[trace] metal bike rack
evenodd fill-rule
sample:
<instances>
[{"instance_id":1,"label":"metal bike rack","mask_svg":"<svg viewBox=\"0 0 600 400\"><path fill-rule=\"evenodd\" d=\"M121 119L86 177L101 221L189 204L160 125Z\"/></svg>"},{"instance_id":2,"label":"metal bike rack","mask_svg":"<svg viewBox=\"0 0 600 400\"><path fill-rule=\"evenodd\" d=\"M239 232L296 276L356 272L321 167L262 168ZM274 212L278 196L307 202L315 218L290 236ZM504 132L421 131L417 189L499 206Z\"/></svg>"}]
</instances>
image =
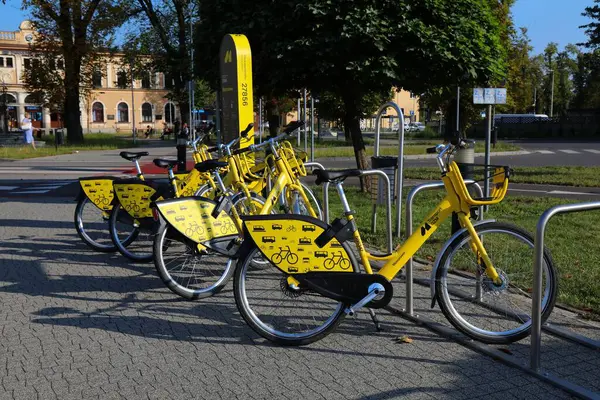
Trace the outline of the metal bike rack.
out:
<instances>
[{"instance_id":1,"label":"metal bike rack","mask_svg":"<svg viewBox=\"0 0 600 400\"><path fill-rule=\"evenodd\" d=\"M404 133L404 115L401 108L394 102L390 101L382 105L379 109L376 115L376 124L375 143L374 156L379 156L381 121L382 113L388 108L394 108L398 114L399 122L399 127L398 131L399 135L399 144L397 168L396 191L397 195L396 204L397 211L396 228L396 236L400 238L401 230L401 218L403 174L403 159ZM376 213L377 205L373 204L372 227L376 229Z\"/></svg>"},{"instance_id":2,"label":"metal bike rack","mask_svg":"<svg viewBox=\"0 0 600 400\"><path fill-rule=\"evenodd\" d=\"M419 193L423 191L430 190L439 189L444 187L444 183L440 181L438 182L425 183L416 186L408 193L406 203L406 235L408 239L413 232L413 220L412 209L414 197ZM406 305L405 312L414 316L413 297L413 259L412 257L407 261L406 272ZM483 192L479 184L473 180L469 179L464 180L466 185L472 185L479 197L483 197ZM483 219L483 207L479 207L478 221ZM478 284L476 294L477 298L481 298L480 287Z\"/></svg>"},{"instance_id":3,"label":"metal bike rack","mask_svg":"<svg viewBox=\"0 0 600 400\"><path fill-rule=\"evenodd\" d=\"M385 190L387 202L386 205L387 227L387 249L388 253L392 253L393 249L392 217L391 201L392 203L391 184L389 178L383 171L377 170L363 170L360 176L378 175L383 179L385 186ZM328 192L330 183L326 181L323 185L324 220L328 224L330 219L329 210L329 199Z\"/></svg>"},{"instance_id":4,"label":"metal bike rack","mask_svg":"<svg viewBox=\"0 0 600 400\"><path fill-rule=\"evenodd\" d=\"M561 378L550 375L551 374L541 372L541 343L542 319L541 314L542 310L541 306L542 296L542 276L543 256L545 232L546 227L552 217L559 214L570 213L600 209L600 202L590 202L567 205L560 205L550 208L543 213L538 221L535 237L534 258L534 274L532 298L532 323L530 357L530 369L537 375L541 375L552 384L580 397L585 398L599 398L598 394L592 392L580 386ZM597 350L600 349L600 342L575 333L553 327L544 326L544 329L555 335L561 336L567 339Z\"/></svg>"},{"instance_id":5,"label":"metal bike rack","mask_svg":"<svg viewBox=\"0 0 600 400\"><path fill-rule=\"evenodd\" d=\"M327 182L323 184L323 194L322 192L323 200L323 218L324 222L329 223L329 202L328 191L329 183ZM325 170L326 169L321 163L312 161L304 163L304 166L308 168L316 168Z\"/></svg>"}]
</instances>

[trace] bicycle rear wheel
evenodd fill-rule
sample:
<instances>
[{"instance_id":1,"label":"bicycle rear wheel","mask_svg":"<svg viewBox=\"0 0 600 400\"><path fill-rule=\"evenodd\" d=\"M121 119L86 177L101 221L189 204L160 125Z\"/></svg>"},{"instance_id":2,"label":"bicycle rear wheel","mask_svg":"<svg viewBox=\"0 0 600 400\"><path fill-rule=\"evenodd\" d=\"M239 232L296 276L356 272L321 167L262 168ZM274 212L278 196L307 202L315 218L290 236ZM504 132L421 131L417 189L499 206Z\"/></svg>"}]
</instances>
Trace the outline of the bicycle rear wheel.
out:
<instances>
[{"instance_id":1,"label":"bicycle rear wheel","mask_svg":"<svg viewBox=\"0 0 600 400\"><path fill-rule=\"evenodd\" d=\"M171 291L184 298L193 300L212 296L220 292L229 280L233 272L233 260L221 255L211 249L199 250L191 241L187 240L173 228L168 225L163 225L156 234L154 242L154 263L159 276L165 284Z\"/></svg>"},{"instance_id":2,"label":"bicycle rear wheel","mask_svg":"<svg viewBox=\"0 0 600 400\"><path fill-rule=\"evenodd\" d=\"M511 224L494 222L474 227L494 266L504 282L499 288L486 275L477 255L470 248L470 236L467 231L457 237L449 246L440 258L440 267L436 274L436 293L442 312L457 329L476 340L492 344L505 344L520 340L529 335L531 327L531 299L529 294L533 285L533 239L529 233ZM546 320L553 309L556 299L557 275L550 255L546 250L544 254L543 272L542 321Z\"/></svg>"},{"instance_id":3,"label":"bicycle rear wheel","mask_svg":"<svg viewBox=\"0 0 600 400\"><path fill-rule=\"evenodd\" d=\"M345 315L344 310L346 305L313 292L302 288L292 288L287 281L288 274L283 272L267 261L270 265L259 268L254 266L253 258L262 257L259 249L254 247L244 259L240 259L234 273L234 291L236 303L240 314L253 330L263 337L278 344L294 346L305 345L321 339L334 330L342 320ZM351 252L346 248L354 266L354 270L358 271L357 264Z\"/></svg>"},{"instance_id":4,"label":"bicycle rear wheel","mask_svg":"<svg viewBox=\"0 0 600 400\"><path fill-rule=\"evenodd\" d=\"M135 262L150 262L153 258L153 246L154 234L150 228L141 228L130 215L123 208L121 204L115 204L111 212L109 220L109 231L113 242L120 253L127 258ZM129 236L133 230L136 232L135 238L127 243L125 238Z\"/></svg>"}]
</instances>

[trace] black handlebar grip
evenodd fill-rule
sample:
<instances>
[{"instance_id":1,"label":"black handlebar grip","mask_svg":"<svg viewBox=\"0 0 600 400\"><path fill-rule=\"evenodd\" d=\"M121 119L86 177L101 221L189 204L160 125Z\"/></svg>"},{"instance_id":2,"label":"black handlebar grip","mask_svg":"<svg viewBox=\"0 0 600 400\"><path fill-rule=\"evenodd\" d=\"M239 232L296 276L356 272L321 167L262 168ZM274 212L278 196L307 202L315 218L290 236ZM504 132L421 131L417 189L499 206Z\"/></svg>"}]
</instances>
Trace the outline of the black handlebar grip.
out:
<instances>
[{"instance_id":1,"label":"black handlebar grip","mask_svg":"<svg viewBox=\"0 0 600 400\"><path fill-rule=\"evenodd\" d=\"M291 123L290 123L286 129L285 128L284 132L286 135L291 133L303 126L304 126L305 122L303 121L295 121Z\"/></svg>"},{"instance_id":2,"label":"black handlebar grip","mask_svg":"<svg viewBox=\"0 0 600 400\"><path fill-rule=\"evenodd\" d=\"M246 138L249 131L253 128L254 124L252 123L251 123L239 134L243 137Z\"/></svg>"},{"instance_id":3,"label":"black handlebar grip","mask_svg":"<svg viewBox=\"0 0 600 400\"><path fill-rule=\"evenodd\" d=\"M219 150L219 147L211 147L213 148L209 148L205 151L210 152L214 152Z\"/></svg>"},{"instance_id":4,"label":"black handlebar grip","mask_svg":"<svg viewBox=\"0 0 600 400\"><path fill-rule=\"evenodd\" d=\"M427 154L433 154L437 153L437 147L431 147L426 149Z\"/></svg>"},{"instance_id":5,"label":"black handlebar grip","mask_svg":"<svg viewBox=\"0 0 600 400\"><path fill-rule=\"evenodd\" d=\"M233 151L232 154L233 155L242 154L251 151L251 148L249 147L245 147L247 148L238 149Z\"/></svg>"}]
</instances>

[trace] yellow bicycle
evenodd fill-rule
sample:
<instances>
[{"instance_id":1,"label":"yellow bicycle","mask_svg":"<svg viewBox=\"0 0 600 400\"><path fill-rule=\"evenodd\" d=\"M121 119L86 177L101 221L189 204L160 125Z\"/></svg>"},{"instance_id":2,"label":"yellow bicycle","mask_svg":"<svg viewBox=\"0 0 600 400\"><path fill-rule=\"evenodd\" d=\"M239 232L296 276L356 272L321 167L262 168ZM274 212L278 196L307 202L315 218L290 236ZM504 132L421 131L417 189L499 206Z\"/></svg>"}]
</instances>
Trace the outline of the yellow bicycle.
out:
<instances>
[{"instance_id":1,"label":"yellow bicycle","mask_svg":"<svg viewBox=\"0 0 600 400\"><path fill-rule=\"evenodd\" d=\"M231 150L235 141L223 146L227 161L223 162L213 160L198 164L196 168L206 172L211 170L216 186L216 201L203 197L198 197L156 201L156 208L159 215L160 225L156 233L154 243L154 260L157 271L164 283L175 293L185 298L196 299L214 295L226 284L233 271L233 258L238 245L241 229L241 221L240 214L270 214L275 210L279 200L284 192L296 191L304 203L306 212L314 217L318 215L311 203L289 161L280 151L280 142L303 124L291 124L282 135L246 149ZM274 172L277 177L274 186L265 199L246 189L240 176L235 158L241 154L258 151L268 146L275 158ZM227 166L227 175L234 176L228 182L243 190L238 194L225 185L225 179L220 176L219 170ZM253 262L258 268L264 261L256 258ZM301 164L302 160L295 160L294 163ZM199 223L203 229L194 228Z\"/></svg>"},{"instance_id":2,"label":"yellow bicycle","mask_svg":"<svg viewBox=\"0 0 600 400\"><path fill-rule=\"evenodd\" d=\"M112 186L115 197L108 217L108 228L110 236L115 247L120 253L132 261L143 262L148 262L152 260L152 248L154 221L150 204L155 199L187 196L191 196L201 187L208 183L212 183L210 176L195 169L186 173L174 174L173 167L177 164L177 160L169 159L156 159L152 161L156 166L167 169L168 175L168 182L160 183L155 180L146 180L140 172L136 178L122 179L116 179L112 181ZM193 149L192 155L195 162L201 162L211 159L210 149L203 145L198 145L204 137L188 143Z\"/></svg>"},{"instance_id":3,"label":"yellow bicycle","mask_svg":"<svg viewBox=\"0 0 600 400\"><path fill-rule=\"evenodd\" d=\"M432 308L437 300L445 316L457 329L474 339L489 343L509 343L528 336L531 327L530 300L527 296L533 280L533 238L529 233L513 225L494 221L470 222L471 208L499 203L507 192L510 169L506 167L484 166L485 176L490 177L491 195L486 198L472 198L454 161L450 161L450 155L461 142L457 140L439 148L438 163L447 194L409 238L389 255L373 255L365 249L343 187L344 180L351 176L365 176L368 171L352 170L334 171L316 170L317 183L330 182L335 185L343 207L344 218L335 220L330 226L312 217L289 215L243 216L244 241L234 276L234 292L237 306L244 320L262 337L282 345L303 345L319 340L335 329L345 315L353 315L363 307L369 308L373 321L378 324L373 310L384 307L390 302L393 292L392 280L409 260L454 211L463 227L447 241L437 258L431 274ZM544 276L543 319L548 318L556 299L557 273L547 251L544 256ZM265 268L253 268L254 257L268 258L271 265ZM293 263L289 256L281 256L282 246L297 256L299 262ZM371 265L371 260L384 261L383 267L374 274ZM350 247L352 241L359 253L360 264Z\"/></svg>"}]
</instances>

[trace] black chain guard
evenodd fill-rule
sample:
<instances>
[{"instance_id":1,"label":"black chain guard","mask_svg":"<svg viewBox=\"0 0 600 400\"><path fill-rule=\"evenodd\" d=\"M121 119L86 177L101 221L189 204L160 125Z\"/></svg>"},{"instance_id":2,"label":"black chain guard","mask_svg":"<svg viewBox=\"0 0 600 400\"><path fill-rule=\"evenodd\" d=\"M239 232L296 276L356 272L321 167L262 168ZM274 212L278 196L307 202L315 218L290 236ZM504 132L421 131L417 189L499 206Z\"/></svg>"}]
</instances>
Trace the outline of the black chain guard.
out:
<instances>
[{"instance_id":1,"label":"black chain guard","mask_svg":"<svg viewBox=\"0 0 600 400\"><path fill-rule=\"evenodd\" d=\"M393 285L384 277L377 274L371 274L347 272L310 272L308 273L292 275L301 285L322 295L322 296L348 304L355 304L367 296L369 286L375 283L380 283L385 288L385 295L380 299L369 302L366 307L375 309L385 307L390 301L393 295Z\"/></svg>"}]
</instances>

